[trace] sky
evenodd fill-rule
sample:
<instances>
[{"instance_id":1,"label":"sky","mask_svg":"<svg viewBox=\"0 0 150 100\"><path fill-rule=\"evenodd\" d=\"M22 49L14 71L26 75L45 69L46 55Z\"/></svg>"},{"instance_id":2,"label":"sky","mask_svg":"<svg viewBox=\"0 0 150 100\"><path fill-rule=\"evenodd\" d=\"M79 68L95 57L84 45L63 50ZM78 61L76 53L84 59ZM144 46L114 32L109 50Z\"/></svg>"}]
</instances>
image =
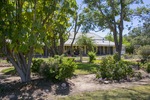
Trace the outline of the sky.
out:
<instances>
[{"instance_id":1,"label":"sky","mask_svg":"<svg viewBox=\"0 0 150 100\"><path fill-rule=\"evenodd\" d=\"M108 29L104 30L106 31L98 31L100 32L91 31L89 32L95 33L103 37L105 37L109 32L110 34L110 30ZM138 22L138 21L139 20L135 19L134 18L132 28L139 26L143 25L139 23ZM143 0L144 4L143 5L145 5L150 4L150 0ZM142 6L140 5L142 4L133 4L131 8L134 8ZM124 28L123 34L128 34L129 32L130 31L126 28ZM80 5L81 5L83 0L76 0L79 6ZM127 23L126 21L124 24L125 27L126 25L130 26L132 24L129 22Z\"/></svg>"}]
</instances>

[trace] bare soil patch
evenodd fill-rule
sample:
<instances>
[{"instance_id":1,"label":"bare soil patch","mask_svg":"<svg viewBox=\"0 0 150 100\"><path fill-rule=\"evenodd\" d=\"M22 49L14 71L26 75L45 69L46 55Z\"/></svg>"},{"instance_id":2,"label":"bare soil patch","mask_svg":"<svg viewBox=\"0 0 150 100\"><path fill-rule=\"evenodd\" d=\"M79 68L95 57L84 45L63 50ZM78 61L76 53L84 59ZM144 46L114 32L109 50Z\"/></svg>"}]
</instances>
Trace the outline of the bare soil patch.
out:
<instances>
[{"instance_id":1,"label":"bare soil patch","mask_svg":"<svg viewBox=\"0 0 150 100\"><path fill-rule=\"evenodd\" d=\"M75 76L71 79L67 80L69 81L63 82L53 83L53 82L45 80L46 79L40 79L36 77L32 77L33 79L35 79L28 83L22 83L21 84L20 79L18 76L2 75L4 74L0 73L0 100L2 99L5 100L12 98L16 99L31 100L33 99L38 100L38 99L43 100L53 100L57 98L57 97L75 94L77 94L81 92L91 91L102 90L107 90L119 88L128 88L128 87L144 85L150 84L150 74L148 74L145 72L141 70L138 70L145 76L141 76L144 78L138 81L117 83L104 84L100 84L97 80L96 81L95 74L83 75L79 75ZM4 70L4 67L1 67L0 68L0 72L3 68ZM9 68L7 67L5 67L5 68Z\"/></svg>"}]
</instances>

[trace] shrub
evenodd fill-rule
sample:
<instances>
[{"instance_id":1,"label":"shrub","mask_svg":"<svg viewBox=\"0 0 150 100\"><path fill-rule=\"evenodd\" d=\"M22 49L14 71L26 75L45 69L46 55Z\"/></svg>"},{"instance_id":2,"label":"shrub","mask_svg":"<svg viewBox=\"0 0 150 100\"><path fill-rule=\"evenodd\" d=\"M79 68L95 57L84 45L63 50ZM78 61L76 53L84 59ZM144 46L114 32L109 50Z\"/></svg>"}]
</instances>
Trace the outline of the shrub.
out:
<instances>
[{"instance_id":1,"label":"shrub","mask_svg":"<svg viewBox=\"0 0 150 100\"><path fill-rule=\"evenodd\" d=\"M52 58L48 60L50 61L46 63L42 63L41 65L40 74L41 75L46 78L49 79L53 80L54 81L63 81L68 78L71 78L72 77L76 67L76 62L75 64L74 59L68 59L70 58L66 59L62 58L60 62L60 60L59 57L55 57L57 58Z\"/></svg>"},{"instance_id":2,"label":"shrub","mask_svg":"<svg viewBox=\"0 0 150 100\"><path fill-rule=\"evenodd\" d=\"M91 63L95 62L93 61L96 60L96 56L95 52L91 52L93 51L89 52L88 51L89 61Z\"/></svg>"},{"instance_id":3,"label":"shrub","mask_svg":"<svg viewBox=\"0 0 150 100\"><path fill-rule=\"evenodd\" d=\"M39 73L41 65L44 61L45 60L40 59L37 59L33 60L32 64L31 71L35 73Z\"/></svg>"},{"instance_id":4,"label":"shrub","mask_svg":"<svg viewBox=\"0 0 150 100\"><path fill-rule=\"evenodd\" d=\"M126 53L131 54L133 54L134 50L134 46L130 45L126 46Z\"/></svg>"},{"instance_id":5,"label":"shrub","mask_svg":"<svg viewBox=\"0 0 150 100\"><path fill-rule=\"evenodd\" d=\"M113 56L113 58L115 62L119 61L119 55L117 51Z\"/></svg>"},{"instance_id":6,"label":"shrub","mask_svg":"<svg viewBox=\"0 0 150 100\"><path fill-rule=\"evenodd\" d=\"M131 76L133 75L133 71L131 67L126 63L124 61L120 61L122 60L116 62L116 58L115 60L113 55L113 57L109 56L105 58L102 58L101 64L100 65L98 73L97 72L97 77L103 77L101 78L106 79L113 80L111 79L116 80L120 81L118 80L122 79L126 79L128 77L126 76Z\"/></svg>"},{"instance_id":7,"label":"shrub","mask_svg":"<svg viewBox=\"0 0 150 100\"><path fill-rule=\"evenodd\" d=\"M150 72L150 63L147 64L147 69L146 69L149 74Z\"/></svg>"},{"instance_id":8,"label":"shrub","mask_svg":"<svg viewBox=\"0 0 150 100\"><path fill-rule=\"evenodd\" d=\"M124 59L129 59L133 58L133 55L131 54L123 54Z\"/></svg>"},{"instance_id":9,"label":"shrub","mask_svg":"<svg viewBox=\"0 0 150 100\"><path fill-rule=\"evenodd\" d=\"M144 58L148 58L150 55L150 45L145 45L147 46L142 46L138 48L136 52Z\"/></svg>"},{"instance_id":10,"label":"shrub","mask_svg":"<svg viewBox=\"0 0 150 100\"><path fill-rule=\"evenodd\" d=\"M114 76L112 76L114 80L127 79L127 76L132 76L133 75L133 71L131 67L127 64L122 61L118 61L120 62L114 64L113 75Z\"/></svg>"},{"instance_id":11,"label":"shrub","mask_svg":"<svg viewBox=\"0 0 150 100\"><path fill-rule=\"evenodd\" d=\"M112 58L113 57L108 56L110 57L105 57L107 58L104 57L102 58L99 70L101 72L97 74L101 74L97 76L100 77L101 76L104 80L104 78L111 79L112 75L112 71L113 63L114 62Z\"/></svg>"},{"instance_id":12,"label":"shrub","mask_svg":"<svg viewBox=\"0 0 150 100\"><path fill-rule=\"evenodd\" d=\"M128 65L134 65L132 66L139 64L135 61L122 61Z\"/></svg>"},{"instance_id":13,"label":"shrub","mask_svg":"<svg viewBox=\"0 0 150 100\"><path fill-rule=\"evenodd\" d=\"M62 63L62 58L63 60L64 55L58 56L60 55L56 55L55 54L54 59L58 61L58 63Z\"/></svg>"},{"instance_id":14,"label":"shrub","mask_svg":"<svg viewBox=\"0 0 150 100\"><path fill-rule=\"evenodd\" d=\"M63 60L63 61L60 65L59 63L58 73L55 78L59 80L65 80L67 78L71 78L72 77L76 67L76 64L73 59L66 59L68 60Z\"/></svg>"}]
</instances>

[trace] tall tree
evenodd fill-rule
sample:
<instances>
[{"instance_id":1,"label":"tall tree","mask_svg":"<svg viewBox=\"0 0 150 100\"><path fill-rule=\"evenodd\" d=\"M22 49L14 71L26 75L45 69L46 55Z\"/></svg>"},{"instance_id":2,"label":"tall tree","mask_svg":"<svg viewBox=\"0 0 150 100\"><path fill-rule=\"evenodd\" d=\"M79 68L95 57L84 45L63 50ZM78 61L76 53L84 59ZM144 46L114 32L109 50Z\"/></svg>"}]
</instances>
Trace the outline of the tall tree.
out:
<instances>
[{"instance_id":1,"label":"tall tree","mask_svg":"<svg viewBox=\"0 0 150 100\"><path fill-rule=\"evenodd\" d=\"M74 54L73 50L74 52L73 48L73 45L76 38L76 36L78 33L82 25L84 19L83 16L81 9L82 9L82 5L78 5L78 9L77 7L76 12L72 18L73 19L72 23L73 22L72 26L73 30L74 31L70 34L74 36L72 36L73 38L71 42L70 49L70 50L72 57Z\"/></svg>"},{"instance_id":2,"label":"tall tree","mask_svg":"<svg viewBox=\"0 0 150 100\"><path fill-rule=\"evenodd\" d=\"M54 33L51 29L56 25L54 24L53 23L53 16L58 13L61 9L64 13L72 13L75 6L76 8L76 1L74 0L23 0L2 0L0 4L0 34L1 38L0 41L0 48L13 65L21 78L21 81L24 82L30 81L30 70L33 54L36 51L41 51L43 46L43 43L45 43L49 42L48 39L50 35Z\"/></svg>"},{"instance_id":3,"label":"tall tree","mask_svg":"<svg viewBox=\"0 0 150 100\"><path fill-rule=\"evenodd\" d=\"M84 2L87 6L87 8L85 8L85 25L84 29L87 30L92 29L92 30L96 29L101 30L106 29L110 29L113 34L114 42L115 42L116 52L120 53L119 54L119 59L121 58L122 42L122 36L124 28L124 21L130 21L129 17L131 13L129 6L133 3L136 2L136 3L142 1L140 0L84 0Z\"/></svg>"},{"instance_id":4,"label":"tall tree","mask_svg":"<svg viewBox=\"0 0 150 100\"><path fill-rule=\"evenodd\" d=\"M132 29L129 33L127 38L129 42L130 41L132 44L133 45L142 45L142 46L146 45L150 45L150 16L149 18L150 14L150 4L149 6L145 6L138 8L134 11L134 14L137 18L138 16L139 21L141 22L141 26L136 27Z\"/></svg>"}]
</instances>

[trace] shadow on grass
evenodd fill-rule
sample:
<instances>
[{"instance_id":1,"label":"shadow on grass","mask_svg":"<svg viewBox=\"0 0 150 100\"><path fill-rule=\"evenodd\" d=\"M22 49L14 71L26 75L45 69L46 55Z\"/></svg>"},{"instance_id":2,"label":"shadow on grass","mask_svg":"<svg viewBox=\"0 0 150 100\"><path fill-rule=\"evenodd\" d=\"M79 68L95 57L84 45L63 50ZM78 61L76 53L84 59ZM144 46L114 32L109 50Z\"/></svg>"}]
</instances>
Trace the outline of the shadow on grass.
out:
<instances>
[{"instance_id":1,"label":"shadow on grass","mask_svg":"<svg viewBox=\"0 0 150 100\"><path fill-rule=\"evenodd\" d=\"M95 73L97 70L99 66L100 65L89 63L79 63L76 65L78 65L77 69L80 70L87 71L91 73Z\"/></svg>"}]
</instances>

